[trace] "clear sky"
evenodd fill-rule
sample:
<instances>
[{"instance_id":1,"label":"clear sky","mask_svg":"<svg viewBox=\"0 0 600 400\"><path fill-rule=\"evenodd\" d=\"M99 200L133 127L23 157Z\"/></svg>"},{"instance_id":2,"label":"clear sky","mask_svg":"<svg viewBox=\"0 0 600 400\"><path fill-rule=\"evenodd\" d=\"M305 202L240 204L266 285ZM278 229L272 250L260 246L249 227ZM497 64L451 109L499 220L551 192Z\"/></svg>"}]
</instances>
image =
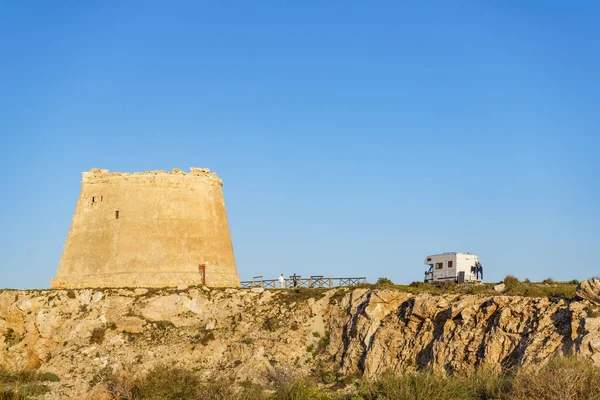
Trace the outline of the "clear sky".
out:
<instances>
[{"instance_id":1,"label":"clear sky","mask_svg":"<svg viewBox=\"0 0 600 400\"><path fill-rule=\"evenodd\" d=\"M0 3L0 288L45 288L55 274L80 188L81 172L96 167L125 172L194 167L211 168L222 178L238 268L241 278L285 274L387 277L400 284L423 279L425 255L449 251L478 253L490 282L510 274L539 281L550 276L558 280L583 279L600 273L600 160L600 2L498 1L361 2L344 1L192 2L115 1L7 2Z\"/></svg>"}]
</instances>

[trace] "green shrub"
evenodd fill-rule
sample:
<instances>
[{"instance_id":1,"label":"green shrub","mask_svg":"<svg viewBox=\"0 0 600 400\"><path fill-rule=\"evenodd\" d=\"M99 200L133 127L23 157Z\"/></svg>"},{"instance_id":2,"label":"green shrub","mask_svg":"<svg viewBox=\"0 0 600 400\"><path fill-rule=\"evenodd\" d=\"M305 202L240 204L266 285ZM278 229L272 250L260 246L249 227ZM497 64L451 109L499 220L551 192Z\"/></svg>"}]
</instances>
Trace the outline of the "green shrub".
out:
<instances>
[{"instance_id":1,"label":"green shrub","mask_svg":"<svg viewBox=\"0 0 600 400\"><path fill-rule=\"evenodd\" d=\"M271 400L332 400L331 394L325 389L320 389L313 381L306 379L298 379L293 381L288 385L278 388L272 396Z\"/></svg>"},{"instance_id":2,"label":"green shrub","mask_svg":"<svg viewBox=\"0 0 600 400\"><path fill-rule=\"evenodd\" d=\"M133 379L129 380L121 378L115 378L109 382L109 392L121 398L135 400L139 399L150 400L194 400L198 398L200 389L200 381L197 376L193 372L186 369L161 366L157 366L148 372L145 377L138 379Z\"/></svg>"},{"instance_id":3,"label":"green shrub","mask_svg":"<svg viewBox=\"0 0 600 400\"><path fill-rule=\"evenodd\" d=\"M512 275L508 275L504 278L503 282L506 286L506 288L509 288L514 287L520 283L519 279Z\"/></svg>"},{"instance_id":4,"label":"green shrub","mask_svg":"<svg viewBox=\"0 0 600 400\"><path fill-rule=\"evenodd\" d=\"M216 339L214 334L213 331L203 331L194 336L192 342L194 343L198 343L204 346L207 346L209 342L214 340Z\"/></svg>"},{"instance_id":5,"label":"green shrub","mask_svg":"<svg viewBox=\"0 0 600 400\"><path fill-rule=\"evenodd\" d=\"M373 382L368 382L363 380L359 386L358 394L363 398L369 400L381 399L392 400L419 400L423 399L450 400L474 400L478 398L476 393L472 388L465 386L463 381L454 377L428 372L410 372L399 374L389 371L382 374L380 378Z\"/></svg>"},{"instance_id":6,"label":"green shrub","mask_svg":"<svg viewBox=\"0 0 600 400\"><path fill-rule=\"evenodd\" d=\"M156 328L162 331L165 331L175 326L174 325L172 322L166 320L163 320L156 322Z\"/></svg>"},{"instance_id":7,"label":"green shrub","mask_svg":"<svg viewBox=\"0 0 600 400\"><path fill-rule=\"evenodd\" d=\"M281 322L278 318L274 317L266 317L264 321L264 325L263 325L265 329L271 332L273 332L280 328L281 324Z\"/></svg>"},{"instance_id":8,"label":"green shrub","mask_svg":"<svg viewBox=\"0 0 600 400\"><path fill-rule=\"evenodd\" d=\"M550 278L547 278L542 282L548 285L554 285L555 283L555 282L552 278L548 277Z\"/></svg>"},{"instance_id":9,"label":"green shrub","mask_svg":"<svg viewBox=\"0 0 600 400\"><path fill-rule=\"evenodd\" d=\"M5 341L9 346L12 346L19 343L24 339L24 335L18 335L12 328L8 328L8 329L4 335Z\"/></svg>"},{"instance_id":10,"label":"green shrub","mask_svg":"<svg viewBox=\"0 0 600 400\"><path fill-rule=\"evenodd\" d=\"M393 285L393 282L389 279L385 277L379 277L376 282L377 285Z\"/></svg>"},{"instance_id":11,"label":"green shrub","mask_svg":"<svg viewBox=\"0 0 600 400\"><path fill-rule=\"evenodd\" d=\"M60 382L60 378L55 374L51 373L46 372L48 373L41 373L38 375L38 379L41 381L54 382Z\"/></svg>"},{"instance_id":12,"label":"green shrub","mask_svg":"<svg viewBox=\"0 0 600 400\"><path fill-rule=\"evenodd\" d=\"M325 352L330 343L330 335L329 331L326 331L325 335L319 340L315 353L316 354L321 354Z\"/></svg>"},{"instance_id":13,"label":"green shrub","mask_svg":"<svg viewBox=\"0 0 600 400\"><path fill-rule=\"evenodd\" d=\"M0 366L0 400L23 400L40 396L48 392L50 388L41 382L56 382L60 381L59 377L51 373L38 373L32 370L12 370L4 366Z\"/></svg>"},{"instance_id":14,"label":"green shrub","mask_svg":"<svg viewBox=\"0 0 600 400\"><path fill-rule=\"evenodd\" d=\"M452 280L445 280L443 281L437 282L434 284L436 288L437 288L443 291L447 291L455 287L457 283Z\"/></svg>"},{"instance_id":15,"label":"green shrub","mask_svg":"<svg viewBox=\"0 0 600 400\"><path fill-rule=\"evenodd\" d=\"M102 344L104 340L106 328L95 328L92 332L90 339L90 344Z\"/></svg>"},{"instance_id":16,"label":"green shrub","mask_svg":"<svg viewBox=\"0 0 600 400\"><path fill-rule=\"evenodd\" d=\"M18 387L17 394L21 396L25 399L28 399L32 397L37 397L49 392L50 389L46 385L38 383L31 383Z\"/></svg>"}]
</instances>

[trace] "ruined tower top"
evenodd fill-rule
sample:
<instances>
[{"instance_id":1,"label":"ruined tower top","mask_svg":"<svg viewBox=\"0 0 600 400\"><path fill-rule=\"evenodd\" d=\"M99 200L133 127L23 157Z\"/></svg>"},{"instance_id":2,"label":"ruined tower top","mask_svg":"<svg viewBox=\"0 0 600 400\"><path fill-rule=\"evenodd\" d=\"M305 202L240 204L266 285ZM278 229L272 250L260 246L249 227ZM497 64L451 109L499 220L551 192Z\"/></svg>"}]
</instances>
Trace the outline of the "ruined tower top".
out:
<instances>
[{"instance_id":1,"label":"ruined tower top","mask_svg":"<svg viewBox=\"0 0 600 400\"><path fill-rule=\"evenodd\" d=\"M81 190L56 277L51 282L51 288L113 287L164 287L181 285L240 286L237 273L222 190L222 181L208 169L191 168L189 173L176 169L169 171L153 171L130 173L111 172L97 168L82 173Z\"/></svg>"},{"instance_id":2,"label":"ruined tower top","mask_svg":"<svg viewBox=\"0 0 600 400\"><path fill-rule=\"evenodd\" d=\"M202 168L197 168L191 167L189 174L177 168L172 169L171 171L155 170L150 171L129 173L111 172L107 169L92 168L90 171L82 172L82 183L101 183L116 179L130 180L134 180L150 182L162 179L166 180L170 178L178 178L185 177L206 179L214 183L222 186L222 182L218 177L216 173L211 173L210 169Z\"/></svg>"}]
</instances>

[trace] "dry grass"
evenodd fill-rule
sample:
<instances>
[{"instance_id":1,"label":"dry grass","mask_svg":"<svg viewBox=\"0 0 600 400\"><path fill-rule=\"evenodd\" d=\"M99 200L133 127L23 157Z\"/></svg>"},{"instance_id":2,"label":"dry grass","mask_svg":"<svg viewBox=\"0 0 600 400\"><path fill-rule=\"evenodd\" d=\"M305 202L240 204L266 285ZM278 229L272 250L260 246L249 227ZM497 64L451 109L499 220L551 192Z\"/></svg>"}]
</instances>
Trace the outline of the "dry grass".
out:
<instances>
[{"instance_id":1,"label":"dry grass","mask_svg":"<svg viewBox=\"0 0 600 400\"><path fill-rule=\"evenodd\" d=\"M39 373L35 371L27 370L11 370L0 365L0 400L23 400L42 395L48 392L50 388L43 382L56 382L60 381L59 377L51 373Z\"/></svg>"},{"instance_id":2,"label":"dry grass","mask_svg":"<svg viewBox=\"0 0 600 400\"><path fill-rule=\"evenodd\" d=\"M263 389L248 383L239 388L235 388L232 382L225 378L220 378L207 381L201 381L196 373L188 369L164 366L157 366L141 377L134 377L125 374L105 376L104 383L108 391L114 398L122 400L258 400L265 399Z\"/></svg>"},{"instance_id":3,"label":"dry grass","mask_svg":"<svg viewBox=\"0 0 600 400\"><path fill-rule=\"evenodd\" d=\"M572 357L566 358L555 358L542 368L538 370L522 370L517 376L511 391L510 399L519 400L537 399L542 400L600 400L600 368L593 365L591 361Z\"/></svg>"},{"instance_id":4,"label":"dry grass","mask_svg":"<svg viewBox=\"0 0 600 400\"><path fill-rule=\"evenodd\" d=\"M570 299L574 299L578 282L574 281L568 282L558 282L552 281L552 283L544 282L533 282L519 281L515 276L507 276L504 281L506 288L502 293L496 292L494 288L495 283L487 283L478 285L469 283L459 284L449 282L445 282L438 284L432 284L421 282L414 282L409 285L391 285L387 283L382 285L364 285L372 289L388 289L392 288L403 291L417 294L420 293L443 294L460 294L505 295L531 297L540 297Z\"/></svg>"},{"instance_id":5,"label":"dry grass","mask_svg":"<svg viewBox=\"0 0 600 400\"><path fill-rule=\"evenodd\" d=\"M269 374L270 388L266 389L258 385L247 382L236 388L230 380L223 378L202 382L194 372L186 369L161 366L155 368L141 378L113 377L105 382L113 396L122 400L226 400L383 400L593 400L600 400L600 368L583 358L561 357L552 360L542 367L500 372L482 368L470 373L436 374L429 371L421 372L409 371L398 373L389 371L379 375L375 380L369 381L360 377L352 383L332 371L325 381L321 376L326 369L324 364L321 371L314 377L299 376L293 367L278 367Z\"/></svg>"},{"instance_id":6,"label":"dry grass","mask_svg":"<svg viewBox=\"0 0 600 400\"><path fill-rule=\"evenodd\" d=\"M471 373L448 375L437 375L430 372L409 372L398 374L387 372L378 379L372 382L361 381L356 399L379 400L424 400L428 399L451 400L484 400L488 399L509 400L600 400L600 367L594 366L590 360L573 357L557 357L541 367L522 369L518 371L498 372L483 368Z\"/></svg>"}]
</instances>

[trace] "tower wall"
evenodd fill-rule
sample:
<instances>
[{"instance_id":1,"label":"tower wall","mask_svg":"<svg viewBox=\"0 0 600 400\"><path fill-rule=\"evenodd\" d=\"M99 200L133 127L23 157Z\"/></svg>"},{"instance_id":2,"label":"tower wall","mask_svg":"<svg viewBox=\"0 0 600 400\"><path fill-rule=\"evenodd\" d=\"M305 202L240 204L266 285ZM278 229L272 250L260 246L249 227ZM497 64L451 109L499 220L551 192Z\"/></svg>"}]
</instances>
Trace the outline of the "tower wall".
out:
<instances>
[{"instance_id":1,"label":"tower wall","mask_svg":"<svg viewBox=\"0 0 600 400\"><path fill-rule=\"evenodd\" d=\"M222 181L214 174L205 169L192 168L189 174L176 169L170 172L154 171L139 173L110 173L106 170L93 169L83 173L82 186L56 277L51 282L51 288L118 287L161 287L204 284L215 287L240 286L236 267L222 190Z\"/></svg>"}]
</instances>

